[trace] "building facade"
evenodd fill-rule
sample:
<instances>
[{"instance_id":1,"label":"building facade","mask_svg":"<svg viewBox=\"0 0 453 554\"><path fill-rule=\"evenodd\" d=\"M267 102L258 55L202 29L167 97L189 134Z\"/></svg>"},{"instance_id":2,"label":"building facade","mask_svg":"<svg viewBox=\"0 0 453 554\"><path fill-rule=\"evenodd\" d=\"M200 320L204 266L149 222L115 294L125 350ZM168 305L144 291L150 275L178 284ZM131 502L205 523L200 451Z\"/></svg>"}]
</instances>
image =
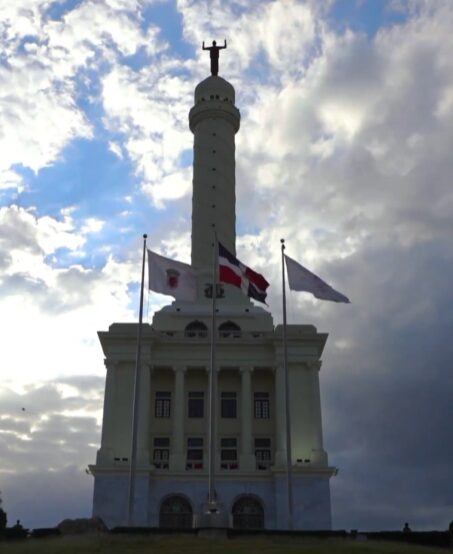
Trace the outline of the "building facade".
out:
<instances>
[{"instance_id":1,"label":"building facade","mask_svg":"<svg viewBox=\"0 0 453 554\"><path fill-rule=\"evenodd\" d=\"M208 431L211 330L213 231L230 252L235 253L235 137L241 123L233 87L221 77L211 75L195 88L195 103L189 114L189 124L194 136L192 231L192 266L197 273L198 295L194 303L175 301L154 314L152 324L143 326L137 441L137 469L134 517L136 526L191 527L196 516L205 512L208 498ZM216 369L218 378L216 397L215 489L217 501L235 527L284 529L288 527L286 464L285 380L283 362L282 325L274 326L271 314L255 305L237 289L228 285L217 285ZM287 327L289 372L294 509L293 521L296 529L331 529L331 515L329 480L336 470L330 466L323 445L319 381L320 359L328 336L310 325L291 325ZM98 335L105 355L106 379L101 447L94 465L90 466L94 479L93 515L101 517L109 527L126 524L137 325L116 323Z\"/></svg>"}]
</instances>

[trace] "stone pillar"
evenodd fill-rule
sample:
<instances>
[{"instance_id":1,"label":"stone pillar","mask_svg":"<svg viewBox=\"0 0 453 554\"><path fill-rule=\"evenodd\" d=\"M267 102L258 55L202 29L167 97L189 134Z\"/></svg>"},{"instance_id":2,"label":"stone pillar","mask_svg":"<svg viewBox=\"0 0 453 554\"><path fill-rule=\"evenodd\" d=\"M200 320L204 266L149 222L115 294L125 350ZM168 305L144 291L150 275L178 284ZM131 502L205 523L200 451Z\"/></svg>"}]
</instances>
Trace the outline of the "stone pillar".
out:
<instances>
[{"instance_id":1,"label":"stone pillar","mask_svg":"<svg viewBox=\"0 0 453 554\"><path fill-rule=\"evenodd\" d=\"M275 434L275 466L286 466L286 412L285 383L285 377L284 368L282 365L275 368L275 399L276 403L275 410L275 419L276 423Z\"/></svg>"},{"instance_id":2,"label":"stone pillar","mask_svg":"<svg viewBox=\"0 0 453 554\"><path fill-rule=\"evenodd\" d=\"M322 419L319 380L319 372L322 362L318 360L309 364L309 370L311 374L312 392L311 396L312 400L312 413L313 419L312 423L313 427L312 446L312 462L322 465L328 465L327 454L323 447Z\"/></svg>"},{"instance_id":3,"label":"stone pillar","mask_svg":"<svg viewBox=\"0 0 453 554\"><path fill-rule=\"evenodd\" d=\"M104 362L106 369L106 376L104 402L101 442L101 447L97 454L97 464L113 463L114 424L115 387L115 374L117 363L111 360L105 359Z\"/></svg>"},{"instance_id":4,"label":"stone pillar","mask_svg":"<svg viewBox=\"0 0 453 554\"><path fill-rule=\"evenodd\" d=\"M242 471L254 471L256 468L256 462L252 447L253 438L252 433L253 412L252 405L252 399L251 376L253 371L253 367L240 367L241 381L241 447L239 461L239 469Z\"/></svg>"},{"instance_id":5,"label":"stone pillar","mask_svg":"<svg viewBox=\"0 0 453 554\"><path fill-rule=\"evenodd\" d=\"M137 429L137 463L141 465L148 465L150 462L150 415L151 393L151 374L152 368L148 362L142 362L140 370L139 395L139 407Z\"/></svg>"},{"instance_id":6,"label":"stone pillar","mask_svg":"<svg viewBox=\"0 0 453 554\"><path fill-rule=\"evenodd\" d=\"M175 383L174 390L173 410L172 415L173 426L170 461L170 469L173 471L184 471L186 461L184 446L185 399L184 387L186 367L182 366L174 366Z\"/></svg>"}]
</instances>

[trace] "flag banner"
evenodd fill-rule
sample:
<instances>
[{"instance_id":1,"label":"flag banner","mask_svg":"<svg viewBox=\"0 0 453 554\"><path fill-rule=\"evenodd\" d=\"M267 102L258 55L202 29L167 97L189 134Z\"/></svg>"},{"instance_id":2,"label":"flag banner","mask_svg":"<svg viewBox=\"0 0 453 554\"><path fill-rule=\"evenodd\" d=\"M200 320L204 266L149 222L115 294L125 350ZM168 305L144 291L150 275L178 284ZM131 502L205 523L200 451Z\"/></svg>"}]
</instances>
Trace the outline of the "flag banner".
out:
<instances>
[{"instance_id":1,"label":"flag banner","mask_svg":"<svg viewBox=\"0 0 453 554\"><path fill-rule=\"evenodd\" d=\"M148 250L149 289L162 294L173 296L175 299L192 302L196 300L197 292L196 280L194 271L190 265L175 260L169 259Z\"/></svg>"},{"instance_id":2,"label":"flag banner","mask_svg":"<svg viewBox=\"0 0 453 554\"><path fill-rule=\"evenodd\" d=\"M269 284L263 276L243 264L220 243L218 243L219 250L218 255L219 277L219 281L225 283L230 284L241 289L244 294L260 302L264 303L267 295L266 290Z\"/></svg>"},{"instance_id":3,"label":"flag banner","mask_svg":"<svg viewBox=\"0 0 453 554\"><path fill-rule=\"evenodd\" d=\"M313 294L317 299L339 302L350 303L348 298L334 289L320 278L286 255L285 256L289 287L291 290L308 292Z\"/></svg>"}]
</instances>

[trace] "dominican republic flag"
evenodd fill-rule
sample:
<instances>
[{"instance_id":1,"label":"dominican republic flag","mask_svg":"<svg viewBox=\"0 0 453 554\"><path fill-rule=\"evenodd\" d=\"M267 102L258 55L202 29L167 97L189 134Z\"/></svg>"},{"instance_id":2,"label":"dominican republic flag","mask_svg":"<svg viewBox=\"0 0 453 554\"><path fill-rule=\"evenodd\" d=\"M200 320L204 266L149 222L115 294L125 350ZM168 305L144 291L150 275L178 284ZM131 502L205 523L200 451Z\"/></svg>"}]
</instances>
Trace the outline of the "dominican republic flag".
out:
<instances>
[{"instance_id":1,"label":"dominican republic flag","mask_svg":"<svg viewBox=\"0 0 453 554\"><path fill-rule=\"evenodd\" d=\"M257 273L243 264L220 243L218 243L219 252L218 253L219 278L220 282L227 283L241 289L244 294L260 302L264 303L267 295L266 290L269 284L261 274Z\"/></svg>"}]
</instances>

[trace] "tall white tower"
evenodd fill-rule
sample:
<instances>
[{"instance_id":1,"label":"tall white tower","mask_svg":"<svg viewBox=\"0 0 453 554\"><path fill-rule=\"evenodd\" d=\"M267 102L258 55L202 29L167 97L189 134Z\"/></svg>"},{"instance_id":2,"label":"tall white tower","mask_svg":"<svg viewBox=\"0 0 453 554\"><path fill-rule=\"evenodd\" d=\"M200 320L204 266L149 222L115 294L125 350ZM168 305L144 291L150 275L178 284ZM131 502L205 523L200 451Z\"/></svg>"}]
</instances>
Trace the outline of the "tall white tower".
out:
<instances>
[{"instance_id":1,"label":"tall white tower","mask_svg":"<svg viewBox=\"0 0 453 554\"><path fill-rule=\"evenodd\" d=\"M190 128L194 135L193 190L192 221L192 266L198 270L212 267L212 246L213 232L216 231L219 241L226 246L229 251L235 253L235 137L240 125L240 112L234 105L235 97L234 87L222 78L217 76L210 76L195 88L195 104L189 115Z\"/></svg>"},{"instance_id":2,"label":"tall white tower","mask_svg":"<svg viewBox=\"0 0 453 554\"><path fill-rule=\"evenodd\" d=\"M232 85L213 72L195 88L195 103L189 114L189 124L194 136L192 227L192 264L198 276L198 297L194 303L175 301L154 314L151 325L144 325L140 384L138 435L138 465L134 510L136 526L191 527L206 507L208 487L208 393L211 333L216 333L218 390L216 400L215 488L218 503L231 517L234 527L284 529L288 525L286 479L285 388L281 324L275 327L270 313L255 305L236 288L226 285L219 287L217 303L217 329L211 329L212 265L214 232L229 251L235 253L235 135L239 129L240 118ZM331 525L329 480L336 470L330 466L323 445L319 381L320 359L328 336L311 325L289 325L287 331L290 390L294 521L295 529L329 529ZM107 369L101 446L95 464L90 467L95 479L92 515L101 516L109 527L126 524L133 387L137 325L115 323L99 334Z\"/></svg>"}]
</instances>

